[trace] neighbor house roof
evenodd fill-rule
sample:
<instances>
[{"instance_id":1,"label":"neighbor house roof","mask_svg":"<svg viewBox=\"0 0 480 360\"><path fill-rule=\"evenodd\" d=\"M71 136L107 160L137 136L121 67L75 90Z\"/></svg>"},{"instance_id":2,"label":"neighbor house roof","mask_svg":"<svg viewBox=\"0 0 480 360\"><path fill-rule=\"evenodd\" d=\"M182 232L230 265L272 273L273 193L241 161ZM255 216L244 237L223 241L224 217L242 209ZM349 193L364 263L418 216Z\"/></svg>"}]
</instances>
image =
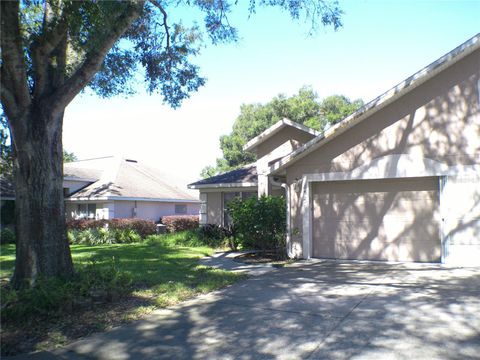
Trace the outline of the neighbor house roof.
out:
<instances>
[{"instance_id":1,"label":"neighbor house roof","mask_svg":"<svg viewBox=\"0 0 480 360\"><path fill-rule=\"evenodd\" d=\"M199 201L197 199L181 189L175 186L172 180L165 174L159 170L133 160L113 157L108 158L95 159L85 161L68 163L64 165L64 173L79 177L86 176L97 176L97 180L80 190L71 195L69 199L73 201L78 200L91 200L98 199L121 200L193 202ZM89 162L93 168L89 170ZM103 170L97 169L102 166Z\"/></svg>"},{"instance_id":2,"label":"neighbor house roof","mask_svg":"<svg viewBox=\"0 0 480 360\"><path fill-rule=\"evenodd\" d=\"M237 169L215 176L202 180L196 182L188 185L190 189L212 188L227 187L250 187L257 186L257 181L258 179L256 166L251 164L244 167Z\"/></svg>"},{"instance_id":3,"label":"neighbor house roof","mask_svg":"<svg viewBox=\"0 0 480 360\"><path fill-rule=\"evenodd\" d=\"M97 169L92 169L75 167L72 163L65 163L64 166L64 180L81 181L95 181L99 180L102 173L102 171Z\"/></svg>"},{"instance_id":4,"label":"neighbor house roof","mask_svg":"<svg viewBox=\"0 0 480 360\"><path fill-rule=\"evenodd\" d=\"M292 121L288 119L284 118L273 125L260 134L249 141L244 145L243 150L246 151L250 151L261 143L265 141L270 138L281 130L286 127L291 127L305 132L314 136L318 136L319 132L306 126L300 124Z\"/></svg>"},{"instance_id":5,"label":"neighbor house roof","mask_svg":"<svg viewBox=\"0 0 480 360\"><path fill-rule=\"evenodd\" d=\"M346 131L411 91L446 69L480 48L480 33L424 68L370 102L337 124L328 129L296 150L279 160L270 166L270 173L274 174L278 173L286 167L306 156Z\"/></svg>"}]
</instances>

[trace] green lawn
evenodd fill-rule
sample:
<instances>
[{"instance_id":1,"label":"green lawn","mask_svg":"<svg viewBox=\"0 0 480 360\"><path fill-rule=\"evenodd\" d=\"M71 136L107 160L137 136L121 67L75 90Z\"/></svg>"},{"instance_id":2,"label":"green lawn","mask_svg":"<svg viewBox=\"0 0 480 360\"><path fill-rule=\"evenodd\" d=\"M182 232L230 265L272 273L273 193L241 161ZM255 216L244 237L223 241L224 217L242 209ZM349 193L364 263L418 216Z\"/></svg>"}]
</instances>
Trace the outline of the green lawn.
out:
<instances>
[{"instance_id":1,"label":"green lawn","mask_svg":"<svg viewBox=\"0 0 480 360\"><path fill-rule=\"evenodd\" d=\"M114 261L118 269L129 273L141 292L154 297L159 306L170 305L197 294L208 292L232 283L242 277L241 275L221 270L205 267L198 264L199 259L213 253L213 249L205 246L199 247L191 247L169 245L168 238L163 241L154 241L132 244L121 244L94 246L72 245L71 250L74 263L77 268L94 262L99 265L109 266ZM15 245L1 245L0 274L2 278L10 277L13 273L15 253Z\"/></svg>"},{"instance_id":2,"label":"green lawn","mask_svg":"<svg viewBox=\"0 0 480 360\"><path fill-rule=\"evenodd\" d=\"M214 249L204 246L178 246L175 237L159 236L156 240L141 243L92 246L71 245L72 257L77 270L93 263L100 267L112 267L112 260L119 271L129 273L133 282L132 289L128 295L114 303L97 309L94 307L76 314L61 313L51 325L38 321L35 329L28 324L7 324L5 333L2 337L2 343L9 346L12 354L20 351L15 343L21 339L25 344L26 338L33 343L27 350L42 349L60 345L91 332L102 330L139 317L155 308L172 305L196 295L212 291L232 283L245 277L242 275L199 265L198 260L213 253ZM15 245L2 245L0 257L0 273L3 285L13 273L15 253ZM90 323L94 323L93 330Z\"/></svg>"}]
</instances>

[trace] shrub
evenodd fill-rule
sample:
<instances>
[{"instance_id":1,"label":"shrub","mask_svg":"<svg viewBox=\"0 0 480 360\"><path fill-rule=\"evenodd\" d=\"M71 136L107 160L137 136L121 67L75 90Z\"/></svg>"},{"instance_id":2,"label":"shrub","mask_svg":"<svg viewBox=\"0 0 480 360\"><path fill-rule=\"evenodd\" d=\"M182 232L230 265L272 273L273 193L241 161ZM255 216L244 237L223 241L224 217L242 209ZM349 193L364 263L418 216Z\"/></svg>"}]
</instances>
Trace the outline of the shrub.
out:
<instances>
[{"instance_id":1,"label":"shrub","mask_svg":"<svg viewBox=\"0 0 480 360\"><path fill-rule=\"evenodd\" d=\"M165 216L161 218L161 222L166 226L167 232L171 233L176 232L188 230L193 230L199 227L199 215L183 215L181 216Z\"/></svg>"},{"instance_id":2,"label":"shrub","mask_svg":"<svg viewBox=\"0 0 480 360\"><path fill-rule=\"evenodd\" d=\"M135 243L142 242L142 238L135 230L129 229L92 228L88 228L84 230L68 230L67 235L70 244L93 245L101 245L119 243Z\"/></svg>"},{"instance_id":3,"label":"shrub","mask_svg":"<svg viewBox=\"0 0 480 360\"><path fill-rule=\"evenodd\" d=\"M65 311L72 311L78 306L92 305L96 302L107 302L126 294L132 287L132 276L128 273L119 271L113 259L109 264L101 266L94 261L90 264L81 268L71 279L56 278L38 279L34 287L28 287L18 290L7 287L2 288L2 304L1 321L21 322L27 321L34 317L50 317L58 315Z\"/></svg>"},{"instance_id":4,"label":"shrub","mask_svg":"<svg viewBox=\"0 0 480 360\"><path fill-rule=\"evenodd\" d=\"M142 237L135 231L131 229L120 229L116 230L112 230L114 231L115 241L117 243L137 243L142 241Z\"/></svg>"},{"instance_id":5,"label":"shrub","mask_svg":"<svg viewBox=\"0 0 480 360\"><path fill-rule=\"evenodd\" d=\"M9 228L5 228L1 230L0 235L0 244L10 244L15 243L15 236L14 232L10 229Z\"/></svg>"},{"instance_id":6,"label":"shrub","mask_svg":"<svg viewBox=\"0 0 480 360\"><path fill-rule=\"evenodd\" d=\"M234 237L234 229L232 226L226 227L214 224L207 224L202 226L198 229L198 233L205 243L207 245L213 247L222 247L229 246L232 250L236 250L238 245Z\"/></svg>"},{"instance_id":7,"label":"shrub","mask_svg":"<svg viewBox=\"0 0 480 360\"><path fill-rule=\"evenodd\" d=\"M286 207L284 197L266 196L260 198L249 198L245 200L238 198L233 199L229 204L228 208L234 224L235 230L235 237L243 247L259 249L263 251L274 251L280 254L285 254L286 216Z\"/></svg>"},{"instance_id":8,"label":"shrub","mask_svg":"<svg viewBox=\"0 0 480 360\"><path fill-rule=\"evenodd\" d=\"M170 246L180 246L197 247L206 246L214 248L224 247L230 244L227 244L231 238L222 236L214 237L206 236L202 229L204 227L200 227L193 230L188 230L174 233L155 235L148 236L145 241L152 242L159 242L165 245Z\"/></svg>"},{"instance_id":9,"label":"shrub","mask_svg":"<svg viewBox=\"0 0 480 360\"><path fill-rule=\"evenodd\" d=\"M142 238L156 233L156 225L153 221L149 220L137 219L122 219L118 219L100 220L89 220L85 219L77 220L71 220L67 221L67 230L81 230L94 229L107 228L110 230L133 230Z\"/></svg>"},{"instance_id":10,"label":"shrub","mask_svg":"<svg viewBox=\"0 0 480 360\"><path fill-rule=\"evenodd\" d=\"M156 233L156 223L150 220L136 219L110 219L112 220L107 220L109 229L124 230L132 230L136 232L141 238L145 238L146 236L151 235Z\"/></svg>"}]
</instances>

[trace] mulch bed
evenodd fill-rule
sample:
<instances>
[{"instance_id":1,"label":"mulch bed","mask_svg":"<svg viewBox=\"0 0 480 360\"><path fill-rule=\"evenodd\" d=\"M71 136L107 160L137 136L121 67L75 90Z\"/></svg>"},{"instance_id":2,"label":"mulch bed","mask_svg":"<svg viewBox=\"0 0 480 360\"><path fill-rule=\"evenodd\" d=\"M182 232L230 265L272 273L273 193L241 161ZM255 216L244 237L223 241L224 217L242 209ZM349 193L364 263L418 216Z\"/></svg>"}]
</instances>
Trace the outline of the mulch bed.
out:
<instances>
[{"instance_id":1,"label":"mulch bed","mask_svg":"<svg viewBox=\"0 0 480 360\"><path fill-rule=\"evenodd\" d=\"M288 261L285 257L273 252L252 252L250 253L246 253L238 256L234 258L234 261L249 264L265 264L269 263L282 264L286 263Z\"/></svg>"},{"instance_id":2,"label":"mulch bed","mask_svg":"<svg viewBox=\"0 0 480 360\"><path fill-rule=\"evenodd\" d=\"M104 331L109 329L141 318L143 314L137 314L131 311L142 306L150 306L154 303L152 299L140 298L132 295L121 299L115 303L98 304L89 309L76 310L69 313L63 313L56 318L34 318L24 324L2 324L1 339L1 356L10 356L40 350L52 349L64 345L77 339L91 334L95 332ZM144 310L148 312L152 310Z\"/></svg>"}]
</instances>

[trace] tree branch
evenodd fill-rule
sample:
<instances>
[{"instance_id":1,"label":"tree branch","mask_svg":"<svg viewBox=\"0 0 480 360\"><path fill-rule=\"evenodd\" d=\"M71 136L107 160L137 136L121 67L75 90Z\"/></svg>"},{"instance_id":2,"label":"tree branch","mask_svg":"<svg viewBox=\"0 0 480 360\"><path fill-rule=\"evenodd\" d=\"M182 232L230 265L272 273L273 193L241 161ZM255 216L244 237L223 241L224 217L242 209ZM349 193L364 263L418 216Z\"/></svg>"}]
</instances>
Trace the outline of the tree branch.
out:
<instances>
[{"instance_id":1,"label":"tree branch","mask_svg":"<svg viewBox=\"0 0 480 360\"><path fill-rule=\"evenodd\" d=\"M0 86L0 96L4 111L8 119L12 119L17 117L17 113L15 110L17 109L14 95L13 94L9 89L2 84L2 86ZM5 76L2 71L2 80Z\"/></svg>"},{"instance_id":2,"label":"tree branch","mask_svg":"<svg viewBox=\"0 0 480 360\"><path fill-rule=\"evenodd\" d=\"M165 30L166 36L166 49L169 50L170 48L170 38L169 27L167 23L167 14L165 10L160 3L156 0L149 0L153 5L159 9L163 16L163 25Z\"/></svg>"},{"instance_id":3,"label":"tree branch","mask_svg":"<svg viewBox=\"0 0 480 360\"><path fill-rule=\"evenodd\" d=\"M85 86L90 82L101 67L105 57L115 43L137 18L141 13L143 7L144 1L138 1L116 20L114 25L100 43L93 48L86 54L85 59L81 66L59 87L54 91L50 97L50 103L54 111L62 111Z\"/></svg>"},{"instance_id":4,"label":"tree branch","mask_svg":"<svg viewBox=\"0 0 480 360\"><path fill-rule=\"evenodd\" d=\"M1 71L2 75L0 85L4 90L2 94L10 93L13 97L15 112L26 110L30 104L31 100L27 82L26 70L22 46L22 40L20 35L19 14L19 1L1 1L1 32L0 41L2 58ZM4 104L8 107L13 105ZM8 103L12 104L12 99ZM4 96L1 97L3 102ZM13 113L14 110L10 109Z\"/></svg>"},{"instance_id":5,"label":"tree branch","mask_svg":"<svg viewBox=\"0 0 480 360\"><path fill-rule=\"evenodd\" d=\"M53 51L55 51L59 47L62 49L67 37L68 23L68 14L73 12L74 13L81 7L81 1L75 1L63 8L62 12L56 24L51 23L55 21L49 21L47 11L48 3L47 1L43 23L42 35L33 41L31 48L31 52L34 72L34 82L35 86L33 94L34 99L40 97L44 90L46 85L50 82L48 76L48 60Z\"/></svg>"}]
</instances>

